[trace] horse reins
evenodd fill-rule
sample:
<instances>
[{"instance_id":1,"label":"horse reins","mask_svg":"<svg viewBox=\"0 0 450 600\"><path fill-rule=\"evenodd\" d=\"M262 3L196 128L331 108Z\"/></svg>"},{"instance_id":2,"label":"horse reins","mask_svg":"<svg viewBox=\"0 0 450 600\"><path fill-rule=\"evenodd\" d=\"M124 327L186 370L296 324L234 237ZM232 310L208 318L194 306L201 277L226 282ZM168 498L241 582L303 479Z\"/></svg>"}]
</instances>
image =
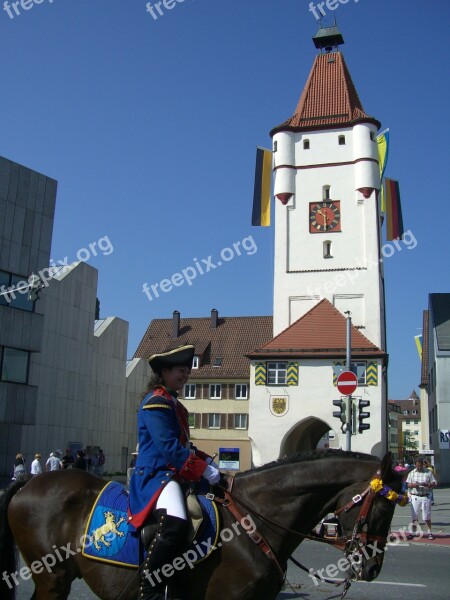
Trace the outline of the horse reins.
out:
<instances>
[{"instance_id":1,"label":"horse reins","mask_svg":"<svg viewBox=\"0 0 450 600\"><path fill-rule=\"evenodd\" d=\"M350 538L342 536L331 539L327 539L315 533L305 534L287 527L259 513L232 492L234 476L227 481L227 488L219 486L223 491L224 498L217 497L213 494L206 495L228 509L241 525L245 517L238 507L237 503L246 509L250 514L254 515L264 522L269 523L282 530L306 539L331 545L347 553L360 545L361 540L365 545L370 541L380 542L384 546L386 542L386 537L369 534L361 529L367 523L367 519L376 496L376 492L369 486L361 493L356 495L346 504L333 512L336 517L340 514L349 510L364 500L357 518ZM285 573L269 544L258 530L254 529L251 533L247 531L250 538L272 562L283 584L285 580ZM351 575L340 583L321 577L324 582L340 585L346 584L341 598L345 596L350 586ZM310 574L315 574L314 570L309 570L291 556L289 559L298 567Z\"/></svg>"}]
</instances>

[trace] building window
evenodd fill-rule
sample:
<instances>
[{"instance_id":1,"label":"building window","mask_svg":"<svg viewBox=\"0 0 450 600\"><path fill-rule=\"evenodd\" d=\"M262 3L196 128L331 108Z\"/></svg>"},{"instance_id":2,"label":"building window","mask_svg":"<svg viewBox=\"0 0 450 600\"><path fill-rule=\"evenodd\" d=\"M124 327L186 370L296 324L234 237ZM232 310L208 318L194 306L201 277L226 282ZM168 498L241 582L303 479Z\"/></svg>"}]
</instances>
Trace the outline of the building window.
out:
<instances>
[{"instance_id":1,"label":"building window","mask_svg":"<svg viewBox=\"0 0 450 600\"><path fill-rule=\"evenodd\" d=\"M273 147L273 151L274 153L277 152L277 141L274 141Z\"/></svg>"},{"instance_id":2,"label":"building window","mask_svg":"<svg viewBox=\"0 0 450 600\"><path fill-rule=\"evenodd\" d=\"M370 138L372 141L376 141L376 136L375 132L371 131L370 132Z\"/></svg>"},{"instance_id":3,"label":"building window","mask_svg":"<svg viewBox=\"0 0 450 600\"><path fill-rule=\"evenodd\" d=\"M332 242L328 240L327 240L323 242L323 257L328 259L333 257L331 253L331 250Z\"/></svg>"},{"instance_id":4,"label":"building window","mask_svg":"<svg viewBox=\"0 0 450 600\"><path fill-rule=\"evenodd\" d=\"M419 423L419 421L418 420L414 420L413 423L413 424L417 426Z\"/></svg>"},{"instance_id":5,"label":"building window","mask_svg":"<svg viewBox=\"0 0 450 600\"><path fill-rule=\"evenodd\" d=\"M28 299L29 283L26 277L23 277L9 273L10 272L0 271L0 293L8 291L9 289L13 290L7 295L0 295L0 305L13 307L31 312L34 310L34 303Z\"/></svg>"},{"instance_id":6,"label":"building window","mask_svg":"<svg viewBox=\"0 0 450 600\"><path fill-rule=\"evenodd\" d=\"M186 384L184 388L184 398L187 399L195 399L196 397L196 384Z\"/></svg>"},{"instance_id":7,"label":"building window","mask_svg":"<svg viewBox=\"0 0 450 600\"><path fill-rule=\"evenodd\" d=\"M330 190L331 186L329 185L324 185L322 189L322 196L323 200L330 200L331 196L330 195Z\"/></svg>"},{"instance_id":8,"label":"building window","mask_svg":"<svg viewBox=\"0 0 450 600\"><path fill-rule=\"evenodd\" d=\"M364 360L359 362L352 362L351 365L351 371L357 376L358 380L358 386L362 385L366 385L366 372L367 364Z\"/></svg>"},{"instance_id":9,"label":"building window","mask_svg":"<svg viewBox=\"0 0 450 600\"><path fill-rule=\"evenodd\" d=\"M338 141L339 145L344 145L346 144L345 135L341 135L338 137Z\"/></svg>"},{"instance_id":10,"label":"building window","mask_svg":"<svg viewBox=\"0 0 450 600\"><path fill-rule=\"evenodd\" d=\"M409 413L409 411L408 410L404 410L403 413L403 415L408 415Z\"/></svg>"},{"instance_id":11,"label":"building window","mask_svg":"<svg viewBox=\"0 0 450 600\"><path fill-rule=\"evenodd\" d=\"M411 423L410 419L409 419L405 421L406 425L410 425Z\"/></svg>"},{"instance_id":12,"label":"building window","mask_svg":"<svg viewBox=\"0 0 450 600\"><path fill-rule=\"evenodd\" d=\"M210 384L210 399L221 399L221 384Z\"/></svg>"},{"instance_id":13,"label":"building window","mask_svg":"<svg viewBox=\"0 0 450 600\"><path fill-rule=\"evenodd\" d=\"M198 420L197 416L199 417L201 416L196 414L198 413L190 413L188 419L189 428L191 429L196 428L196 422L198 422L199 418Z\"/></svg>"},{"instance_id":14,"label":"building window","mask_svg":"<svg viewBox=\"0 0 450 600\"><path fill-rule=\"evenodd\" d=\"M238 413L234 415L234 428L237 429L247 429L248 415L243 413L241 414Z\"/></svg>"},{"instance_id":15,"label":"building window","mask_svg":"<svg viewBox=\"0 0 450 600\"><path fill-rule=\"evenodd\" d=\"M413 434L416 436L418 436L419 432L418 430L414 430Z\"/></svg>"},{"instance_id":16,"label":"building window","mask_svg":"<svg viewBox=\"0 0 450 600\"><path fill-rule=\"evenodd\" d=\"M222 364L222 358L220 357L216 357L213 364L213 367L220 367Z\"/></svg>"},{"instance_id":17,"label":"building window","mask_svg":"<svg viewBox=\"0 0 450 600\"><path fill-rule=\"evenodd\" d=\"M208 415L208 429L220 429L220 421L221 415L218 413L211 413L209 414Z\"/></svg>"},{"instance_id":18,"label":"building window","mask_svg":"<svg viewBox=\"0 0 450 600\"><path fill-rule=\"evenodd\" d=\"M267 385L286 385L287 367L287 362L269 362L267 365Z\"/></svg>"},{"instance_id":19,"label":"building window","mask_svg":"<svg viewBox=\"0 0 450 600\"><path fill-rule=\"evenodd\" d=\"M0 347L1 376L1 380L5 382L20 383L26 384L28 380L28 369L30 353L26 351L4 347L2 350Z\"/></svg>"},{"instance_id":20,"label":"building window","mask_svg":"<svg viewBox=\"0 0 450 600\"><path fill-rule=\"evenodd\" d=\"M235 387L235 399L247 399L248 397L248 388L247 384L236 384Z\"/></svg>"},{"instance_id":21,"label":"building window","mask_svg":"<svg viewBox=\"0 0 450 600\"><path fill-rule=\"evenodd\" d=\"M310 143L309 139L304 139L303 142L303 149L310 149Z\"/></svg>"},{"instance_id":22,"label":"building window","mask_svg":"<svg viewBox=\"0 0 450 600\"><path fill-rule=\"evenodd\" d=\"M194 355L192 365L192 369L198 369L199 367L199 357Z\"/></svg>"},{"instance_id":23,"label":"building window","mask_svg":"<svg viewBox=\"0 0 450 600\"><path fill-rule=\"evenodd\" d=\"M417 415L418 414L417 410L412 410L412 415Z\"/></svg>"}]
</instances>

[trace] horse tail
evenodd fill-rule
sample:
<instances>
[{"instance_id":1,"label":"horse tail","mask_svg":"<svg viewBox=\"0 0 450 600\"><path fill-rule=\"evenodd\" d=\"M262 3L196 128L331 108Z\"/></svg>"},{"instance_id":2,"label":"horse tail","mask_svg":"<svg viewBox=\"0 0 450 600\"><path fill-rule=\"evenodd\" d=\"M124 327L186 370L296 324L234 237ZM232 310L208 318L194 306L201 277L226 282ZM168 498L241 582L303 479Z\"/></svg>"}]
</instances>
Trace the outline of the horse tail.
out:
<instances>
[{"instance_id":1,"label":"horse tail","mask_svg":"<svg viewBox=\"0 0 450 600\"><path fill-rule=\"evenodd\" d=\"M0 598L3 600L14 600L15 596L15 586L9 575L16 573L17 553L12 532L7 519L7 510L11 500L18 490L22 488L28 481L29 477L23 477L12 483L0 497Z\"/></svg>"}]
</instances>

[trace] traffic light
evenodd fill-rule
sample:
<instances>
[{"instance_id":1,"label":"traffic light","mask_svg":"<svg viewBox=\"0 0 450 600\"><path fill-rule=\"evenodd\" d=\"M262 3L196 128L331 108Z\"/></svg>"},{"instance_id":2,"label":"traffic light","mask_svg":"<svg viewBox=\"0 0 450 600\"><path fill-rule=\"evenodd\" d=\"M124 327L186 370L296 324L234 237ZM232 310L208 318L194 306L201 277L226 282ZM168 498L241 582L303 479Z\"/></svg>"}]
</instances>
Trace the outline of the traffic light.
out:
<instances>
[{"instance_id":1,"label":"traffic light","mask_svg":"<svg viewBox=\"0 0 450 600\"><path fill-rule=\"evenodd\" d=\"M359 400L358 405L358 419L359 423L358 428L358 433L362 433L366 430L370 429L370 424L362 422L363 420L370 417L370 413L363 410L370 405L370 401L366 400Z\"/></svg>"},{"instance_id":2,"label":"traffic light","mask_svg":"<svg viewBox=\"0 0 450 600\"><path fill-rule=\"evenodd\" d=\"M346 422L346 406L345 401L341 400L333 400L333 406L337 406L341 409L338 411L333 411L333 417L339 418L342 422L344 425Z\"/></svg>"},{"instance_id":3,"label":"traffic light","mask_svg":"<svg viewBox=\"0 0 450 600\"><path fill-rule=\"evenodd\" d=\"M28 280L29 285L28 296L28 301L34 302L39 299L39 293L44 286L39 276L40 275L32 274Z\"/></svg>"}]
</instances>

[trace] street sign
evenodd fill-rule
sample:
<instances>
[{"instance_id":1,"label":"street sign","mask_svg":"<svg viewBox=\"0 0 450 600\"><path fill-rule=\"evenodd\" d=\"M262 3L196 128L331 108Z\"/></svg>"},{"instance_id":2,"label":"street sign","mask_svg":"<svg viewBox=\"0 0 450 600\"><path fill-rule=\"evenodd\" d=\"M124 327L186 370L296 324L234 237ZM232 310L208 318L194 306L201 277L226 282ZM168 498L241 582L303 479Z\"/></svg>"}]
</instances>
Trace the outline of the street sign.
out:
<instances>
[{"instance_id":1,"label":"street sign","mask_svg":"<svg viewBox=\"0 0 450 600\"><path fill-rule=\"evenodd\" d=\"M358 382L356 375L350 371L343 371L337 379L337 387L339 392L343 395L350 395L356 390Z\"/></svg>"}]
</instances>

